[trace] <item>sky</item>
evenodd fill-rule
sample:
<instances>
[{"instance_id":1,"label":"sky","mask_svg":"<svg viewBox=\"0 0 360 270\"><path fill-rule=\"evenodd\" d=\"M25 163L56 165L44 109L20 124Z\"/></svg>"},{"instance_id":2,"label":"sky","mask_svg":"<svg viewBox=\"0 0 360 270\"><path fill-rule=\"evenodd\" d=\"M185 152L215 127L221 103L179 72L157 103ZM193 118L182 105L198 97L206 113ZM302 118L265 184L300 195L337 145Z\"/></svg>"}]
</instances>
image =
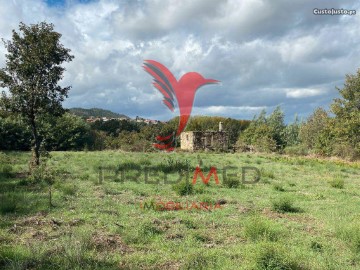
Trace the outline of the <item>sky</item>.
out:
<instances>
[{"instance_id":1,"label":"sky","mask_svg":"<svg viewBox=\"0 0 360 270\"><path fill-rule=\"evenodd\" d=\"M142 69L143 60L150 59L155 60L168 67L177 79L191 70L201 73L204 77L219 80L222 84L205 86L197 90L192 115L213 115L243 119L251 119L263 109L270 113L279 105L285 113L287 122L292 121L296 114L304 120L317 107L328 109L333 99L339 96L336 87L343 87L345 74L354 74L360 66L358 61L360 53L360 15L313 15L314 8L343 8L360 12L360 2L352 0L290 0L143 0L46 0L0 0L0 37L9 41L12 29L18 29L19 22L30 24L46 21L55 25L55 31L62 34L61 41L75 57L72 62L64 64L66 71L60 85L72 85L68 98L64 103L64 107L102 108L125 114L131 117L140 116L152 119L167 120L177 115L178 109L173 114L162 102L162 96L152 85L152 77ZM0 45L0 68L5 65L5 47Z\"/></svg>"}]
</instances>

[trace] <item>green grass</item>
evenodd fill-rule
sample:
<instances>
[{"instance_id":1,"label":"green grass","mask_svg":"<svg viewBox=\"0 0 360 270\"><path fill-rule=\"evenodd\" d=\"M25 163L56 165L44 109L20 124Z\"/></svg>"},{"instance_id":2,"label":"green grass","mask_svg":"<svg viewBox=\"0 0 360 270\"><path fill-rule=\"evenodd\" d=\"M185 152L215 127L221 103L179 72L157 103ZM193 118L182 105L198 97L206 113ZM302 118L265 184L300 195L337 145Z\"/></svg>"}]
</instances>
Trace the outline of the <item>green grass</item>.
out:
<instances>
[{"instance_id":1,"label":"green grass","mask_svg":"<svg viewBox=\"0 0 360 270\"><path fill-rule=\"evenodd\" d=\"M260 216L255 216L247 221L245 224L244 229L244 234L247 239L254 241L262 240L277 241L281 235L282 234L282 230L280 225L265 218Z\"/></svg>"},{"instance_id":2,"label":"green grass","mask_svg":"<svg viewBox=\"0 0 360 270\"><path fill-rule=\"evenodd\" d=\"M337 176L335 176L330 182L331 187L335 188L342 189L344 188L345 182L341 175L340 177L339 175Z\"/></svg>"},{"instance_id":3,"label":"green grass","mask_svg":"<svg viewBox=\"0 0 360 270\"><path fill-rule=\"evenodd\" d=\"M284 192L285 190L282 184L277 183L273 185L274 190L281 191L279 192Z\"/></svg>"},{"instance_id":4,"label":"green grass","mask_svg":"<svg viewBox=\"0 0 360 270\"><path fill-rule=\"evenodd\" d=\"M191 183L184 181L180 181L182 182L173 185L173 189L177 194L181 196L190 195L194 192L194 187Z\"/></svg>"},{"instance_id":5,"label":"green grass","mask_svg":"<svg viewBox=\"0 0 360 270\"><path fill-rule=\"evenodd\" d=\"M13 192L6 192L8 193L4 193L0 194L0 213L2 214L15 213L18 208L24 201L23 195L21 193Z\"/></svg>"},{"instance_id":6,"label":"green grass","mask_svg":"<svg viewBox=\"0 0 360 270\"><path fill-rule=\"evenodd\" d=\"M0 178L1 176L6 178L11 177L13 171L13 167L11 165L7 164L1 164L0 167Z\"/></svg>"},{"instance_id":7,"label":"green grass","mask_svg":"<svg viewBox=\"0 0 360 270\"><path fill-rule=\"evenodd\" d=\"M360 229L358 221L360 216L360 164L347 162L265 154L169 153L125 153L113 151L97 152L54 152L44 171L39 171L40 182L26 175L30 153L11 152L1 153L0 176L0 269L247 269L360 269ZM201 168L205 179L212 165L216 167L220 184L216 184L212 176L206 186L199 177L193 187L193 171L199 163L202 159ZM254 184L242 184L242 166L259 168L261 175L260 181ZM180 202L184 209L171 211L140 208L143 202L163 203ZM220 207L207 209L192 207L201 203ZM53 207L49 207L49 184L52 184L52 201ZM225 172L230 183L222 181ZM231 170L224 172L222 168L231 166ZM253 176L247 175L247 181Z\"/></svg>"},{"instance_id":8,"label":"green grass","mask_svg":"<svg viewBox=\"0 0 360 270\"><path fill-rule=\"evenodd\" d=\"M274 200L272 203L272 209L277 212L281 213L292 212L300 212L301 210L297 207L294 206L294 203L291 197L287 196L283 196Z\"/></svg>"},{"instance_id":9,"label":"green grass","mask_svg":"<svg viewBox=\"0 0 360 270\"><path fill-rule=\"evenodd\" d=\"M268 243L264 243L256 252L255 258L257 269L266 270L300 270L307 268L303 266L295 259L289 258L286 251L283 247L276 245Z\"/></svg>"}]
</instances>

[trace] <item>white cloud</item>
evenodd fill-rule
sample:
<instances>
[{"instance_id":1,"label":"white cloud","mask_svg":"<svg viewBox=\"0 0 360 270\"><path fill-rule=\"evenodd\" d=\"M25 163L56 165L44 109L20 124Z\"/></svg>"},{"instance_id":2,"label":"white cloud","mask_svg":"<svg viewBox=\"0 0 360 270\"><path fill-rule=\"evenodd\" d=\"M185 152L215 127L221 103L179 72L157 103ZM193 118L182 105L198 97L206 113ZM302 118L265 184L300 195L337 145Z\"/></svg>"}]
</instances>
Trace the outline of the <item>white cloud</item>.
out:
<instances>
[{"instance_id":1,"label":"white cloud","mask_svg":"<svg viewBox=\"0 0 360 270\"><path fill-rule=\"evenodd\" d=\"M293 98L297 98L312 97L321 95L325 92L324 91L323 89L310 89L304 88L306 89L286 89L286 97Z\"/></svg>"},{"instance_id":2,"label":"white cloud","mask_svg":"<svg viewBox=\"0 0 360 270\"><path fill-rule=\"evenodd\" d=\"M271 2L263 0L229 1L205 0L166 1L158 0L134 1L100 0L84 4L69 0L63 7L49 7L44 0L0 0L0 37L11 39L11 30L17 28L19 22L34 23L44 20L55 23L55 30L63 34L62 41L75 55L74 61L66 65L67 70L62 84L73 86L65 106L102 107L133 116L157 117L164 120L173 117L161 103L161 97L151 85L151 77L142 70L141 66L144 59L153 59L165 64L179 79L185 72L198 71L206 77L221 80L221 85L207 86L196 94L194 114L217 114L241 118L252 118L253 114L264 108L270 109L282 103L290 120L297 111L303 115L309 114L317 106L326 106L337 94L334 86L341 86L346 73L354 73L359 66L357 59L360 52L360 16L316 16L311 13L314 7L340 7L358 10L360 4L349 0L340 1L330 0L325 3L319 0L280 0ZM4 48L0 46L0 66L5 66Z\"/></svg>"}]
</instances>

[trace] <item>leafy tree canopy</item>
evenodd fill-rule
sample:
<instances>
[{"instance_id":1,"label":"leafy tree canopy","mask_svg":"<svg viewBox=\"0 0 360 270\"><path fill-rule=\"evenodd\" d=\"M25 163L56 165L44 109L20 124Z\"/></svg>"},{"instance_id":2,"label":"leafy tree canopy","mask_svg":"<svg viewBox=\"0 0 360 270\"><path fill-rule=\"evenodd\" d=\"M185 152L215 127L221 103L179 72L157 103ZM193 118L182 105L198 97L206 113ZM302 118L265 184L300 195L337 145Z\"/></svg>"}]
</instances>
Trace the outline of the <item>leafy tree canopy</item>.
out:
<instances>
[{"instance_id":1,"label":"leafy tree canopy","mask_svg":"<svg viewBox=\"0 0 360 270\"><path fill-rule=\"evenodd\" d=\"M8 111L18 113L26 119L31 128L33 138L34 164L38 165L40 161L40 151L41 139L38 133L38 120L44 115L61 115L63 111L61 104L67 96L70 86L66 87L61 87L58 83L63 77L63 73L66 69L60 65L64 62L69 62L75 57L70 54L70 50L64 47L60 42L61 34L54 31L54 25L43 22L29 26L22 23L19 26L19 32L13 31L12 36L12 40L8 41L3 40L5 46L7 50L6 59L6 66L0 70L0 87L9 89L9 94L2 92L0 107Z\"/></svg>"}]
</instances>

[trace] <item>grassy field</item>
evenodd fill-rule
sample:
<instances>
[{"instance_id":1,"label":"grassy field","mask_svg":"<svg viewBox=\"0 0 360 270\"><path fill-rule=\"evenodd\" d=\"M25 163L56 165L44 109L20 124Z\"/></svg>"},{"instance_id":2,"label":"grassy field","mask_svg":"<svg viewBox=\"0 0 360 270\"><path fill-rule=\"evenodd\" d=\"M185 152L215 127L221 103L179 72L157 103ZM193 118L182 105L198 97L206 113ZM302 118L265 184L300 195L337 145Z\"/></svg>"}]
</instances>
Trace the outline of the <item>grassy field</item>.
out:
<instances>
[{"instance_id":1,"label":"grassy field","mask_svg":"<svg viewBox=\"0 0 360 270\"><path fill-rule=\"evenodd\" d=\"M105 151L101 152L54 152L42 171L36 173L43 181L27 176L30 153L0 153L0 269L360 269L360 164L337 161L259 154L173 153L126 153ZM195 185L187 185L184 180L177 184L164 184L164 173L169 181L175 181L180 175L192 181L193 172L200 160L205 177L211 166L216 166L220 184L216 185L212 177L208 185L203 184L200 177ZM177 202L183 205L203 202L219 206L215 209L195 208L162 211L158 209L143 209L144 202L156 204L160 202ZM257 167L261 173L261 180L255 184L241 184L241 170L244 166ZM222 169L226 166L237 167L227 174L239 173L229 178L225 184ZM146 171L149 181L159 180L159 184L144 183ZM52 206L49 202L49 187L51 183ZM108 168L99 174L99 166Z\"/></svg>"}]
</instances>

